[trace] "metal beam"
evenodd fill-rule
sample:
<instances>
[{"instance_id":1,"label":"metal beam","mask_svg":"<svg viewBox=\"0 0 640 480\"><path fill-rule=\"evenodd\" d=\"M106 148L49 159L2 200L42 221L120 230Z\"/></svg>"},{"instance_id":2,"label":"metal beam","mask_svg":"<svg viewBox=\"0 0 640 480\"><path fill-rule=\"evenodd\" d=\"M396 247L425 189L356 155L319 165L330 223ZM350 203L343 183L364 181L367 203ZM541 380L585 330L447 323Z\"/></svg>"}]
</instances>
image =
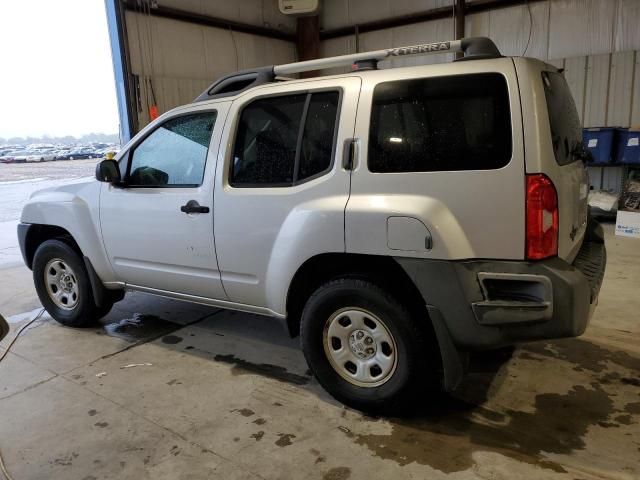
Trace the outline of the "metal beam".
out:
<instances>
[{"instance_id":1,"label":"metal beam","mask_svg":"<svg viewBox=\"0 0 640 480\"><path fill-rule=\"evenodd\" d=\"M465 0L455 0L455 39L458 40L464 38L465 34ZM456 52L456 58L458 59L463 57L463 54L460 52Z\"/></svg>"},{"instance_id":2,"label":"metal beam","mask_svg":"<svg viewBox=\"0 0 640 480\"><path fill-rule=\"evenodd\" d=\"M447 6L395 17L359 24L357 25L359 33L367 32L403 26L435 20L453 17L454 10L451 6ZM464 4L464 11L466 14L479 13L485 11L498 9L518 5L526 4L527 0L467 0ZM352 25L333 29L321 30L320 35L321 40L353 35L355 31L355 25ZM538 2L545 0L528 0L528 4Z\"/></svg>"},{"instance_id":3,"label":"metal beam","mask_svg":"<svg viewBox=\"0 0 640 480\"><path fill-rule=\"evenodd\" d=\"M200 14L168 7L158 6L146 11L153 16L218 28L256 35L265 37L293 42L296 42L296 36L292 33L287 33L276 29L248 24ZM123 0L125 10L140 13L136 0Z\"/></svg>"},{"instance_id":4,"label":"metal beam","mask_svg":"<svg viewBox=\"0 0 640 480\"><path fill-rule=\"evenodd\" d=\"M130 62L124 14L120 0L105 0L105 4L114 72L119 118L119 133L122 144L126 144L137 131L137 113L134 106L131 77L129 72Z\"/></svg>"},{"instance_id":5,"label":"metal beam","mask_svg":"<svg viewBox=\"0 0 640 480\"><path fill-rule=\"evenodd\" d=\"M535 3L546 0L473 0L469 1L467 0L465 4L465 12L468 14L475 13L479 13L484 11L510 7L520 5L525 5L528 3Z\"/></svg>"},{"instance_id":6,"label":"metal beam","mask_svg":"<svg viewBox=\"0 0 640 480\"><path fill-rule=\"evenodd\" d=\"M319 16L306 16L297 18L297 45L298 61L304 61L313 60L320 57ZM315 76L317 72L309 71L301 74L301 78L307 78Z\"/></svg>"}]
</instances>

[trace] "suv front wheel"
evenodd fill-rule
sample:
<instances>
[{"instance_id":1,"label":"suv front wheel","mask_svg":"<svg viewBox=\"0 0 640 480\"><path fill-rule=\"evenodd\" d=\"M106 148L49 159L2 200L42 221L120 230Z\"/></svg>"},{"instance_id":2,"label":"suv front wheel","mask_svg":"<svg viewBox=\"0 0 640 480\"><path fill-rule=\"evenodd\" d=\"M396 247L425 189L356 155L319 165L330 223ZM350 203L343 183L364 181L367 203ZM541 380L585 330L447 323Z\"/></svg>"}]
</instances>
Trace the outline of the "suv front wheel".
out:
<instances>
[{"instance_id":1,"label":"suv front wheel","mask_svg":"<svg viewBox=\"0 0 640 480\"><path fill-rule=\"evenodd\" d=\"M428 384L433 377L434 365L429 365L428 344L419 321L399 301L382 288L366 280L343 278L326 283L311 296L304 309L301 322L301 341L303 350L310 368L321 385L338 400L351 407L376 413L397 413L405 409Z\"/></svg>"},{"instance_id":2,"label":"suv front wheel","mask_svg":"<svg viewBox=\"0 0 640 480\"><path fill-rule=\"evenodd\" d=\"M53 239L43 242L36 251L33 263L33 270L34 282L39 299L52 318L65 326L78 327L91 325L97 320L108 313L112 306L111 302L100 307L95 306L93 294L87 272L81 257L71 246L60 240Z\"/></svg>"}]
</instances>

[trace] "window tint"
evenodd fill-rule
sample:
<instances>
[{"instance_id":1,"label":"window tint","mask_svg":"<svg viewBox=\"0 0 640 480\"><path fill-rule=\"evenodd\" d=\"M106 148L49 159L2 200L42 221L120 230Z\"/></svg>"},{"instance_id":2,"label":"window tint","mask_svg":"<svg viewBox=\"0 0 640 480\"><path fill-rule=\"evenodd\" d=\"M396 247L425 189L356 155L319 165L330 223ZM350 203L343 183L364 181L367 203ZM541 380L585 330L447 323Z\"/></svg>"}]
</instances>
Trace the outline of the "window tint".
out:
<instances>
[{"instance_id":1,"label":"window tint","mask_svg":"<svg viewBox=\"0 0 640 480\"><path fill-rule=\"evenodd\" d=\"M318 93L300 94L259 99L249 104L243 109L239 120L233 153L230 178L230 184L237 187L264 186L289 186L324 171L329 168L331 162L339 92L320 92Z\"/></svg>"},{"instance_id":2,"label":"window tint","mask_svg":"<svg viewBox=\"0 0 640 480\"><path fill-rule=\"evenodd\" d=\"M331 163L339 96L338 92L320 92L311 96L305 123L300 152L300 158L298 179L302 180L327 170Z\"/></svg>"},{"instance_id":3,"label":"window tint","mask_svg":"<svg viewBox=\"0 0 640 480\"><path fill-rule=\"evenodd\" d=\"M575 153L582 148L582 133L581 122L577 112L573 98L563 74L543 71L542 76L550 124L552 143L556 160L559 165L566 165L579 159L579 154Z\"/></svg>"},{"instance_id":4,"label":"window tint","mask_svg":"<svg viewBox=\"0 0 640 480\"><path fill-rule=\"evenodd\" d=\"M417 172L497 169L505 166L511 159L512 145L509 100L506 82L501 74L486 73L388 82L376 86L373 99L368 152L368 165L371 172Z\"/></svg>"},{"instance_id":5,"label":"window tint","mask_svg":"<svg viewBox=\"0 0 640 480\"><path fill-rule=\"evenodd\" d=\"M256 100L243 109L238 126L233 156L232 171L232 184L237 185L266 184L283 185L292 183L293 179L297 139L300 122L307 94L298 95L274 97Z\"/></svg>"},{"instance_id":6,"label":"window tint","mask_svg":"<svg viewBox=\"0 0 640 480\"><path fill-rule=\"evenodd\" d=\"M160 126L137 146L132 154L128 184L132 186L196 186L201 184L204 173L206 158L216 116L216 112L206 112L176 118L169 120Z\"/></svg>"}]
</instances>

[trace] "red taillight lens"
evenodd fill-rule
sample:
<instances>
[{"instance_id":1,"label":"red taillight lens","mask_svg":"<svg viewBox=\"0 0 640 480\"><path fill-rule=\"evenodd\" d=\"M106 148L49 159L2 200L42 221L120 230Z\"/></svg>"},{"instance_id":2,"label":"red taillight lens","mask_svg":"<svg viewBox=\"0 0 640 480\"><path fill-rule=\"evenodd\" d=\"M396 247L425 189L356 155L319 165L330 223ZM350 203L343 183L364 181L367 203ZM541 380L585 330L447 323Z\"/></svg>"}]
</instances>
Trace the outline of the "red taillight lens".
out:
<instances>
[{"instance_id":1,"label":"red taillight lens","mask_svg":"<svg viewBox=\"0 0 640 480\"><path fill-rule=\"evenodd\" d=\"M537 260L557 255L558 251L558 232L559 228L557 192L551 180L543 174L526 175L526 259Z\"/></svg>"}]
</instances>

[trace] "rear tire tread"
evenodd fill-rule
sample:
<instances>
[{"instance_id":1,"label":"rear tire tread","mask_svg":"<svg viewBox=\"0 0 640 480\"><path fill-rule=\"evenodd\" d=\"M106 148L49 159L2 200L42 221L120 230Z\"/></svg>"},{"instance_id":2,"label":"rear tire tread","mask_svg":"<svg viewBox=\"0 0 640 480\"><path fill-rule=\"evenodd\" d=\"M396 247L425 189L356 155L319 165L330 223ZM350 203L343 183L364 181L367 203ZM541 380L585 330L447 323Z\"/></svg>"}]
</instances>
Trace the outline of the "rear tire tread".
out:
<instances>
[{"instance_id":1,"label":"rear tire tread","mask_svg":"<svg viewBox=\"0 0 640 480\"><path fill-rule=\"evenodd\" d=\"M331 280L319 287L309 298L303 310L300 327L302 348L311 370L320 383L330 394L343 403L357 409L377 414L393 414L406 413L419 401L423 399L426 391L439 385L438 368L429 361L429 357L426 353L433 343L428 341L423 322L427 322L429 318L418 319L390 293L368 279L348 277ZM386 383L377 387L365 388L355 386L350 384L335 372L326 358L322 344L321 331L328 317L317 319L322 310L338 309L341 296L351 297L351 301L359 303L361 308L366 308L380 317L392 331L398 347L402 346L404 353L399 350L396 371Z\"/></svg>"}]
</instances>

